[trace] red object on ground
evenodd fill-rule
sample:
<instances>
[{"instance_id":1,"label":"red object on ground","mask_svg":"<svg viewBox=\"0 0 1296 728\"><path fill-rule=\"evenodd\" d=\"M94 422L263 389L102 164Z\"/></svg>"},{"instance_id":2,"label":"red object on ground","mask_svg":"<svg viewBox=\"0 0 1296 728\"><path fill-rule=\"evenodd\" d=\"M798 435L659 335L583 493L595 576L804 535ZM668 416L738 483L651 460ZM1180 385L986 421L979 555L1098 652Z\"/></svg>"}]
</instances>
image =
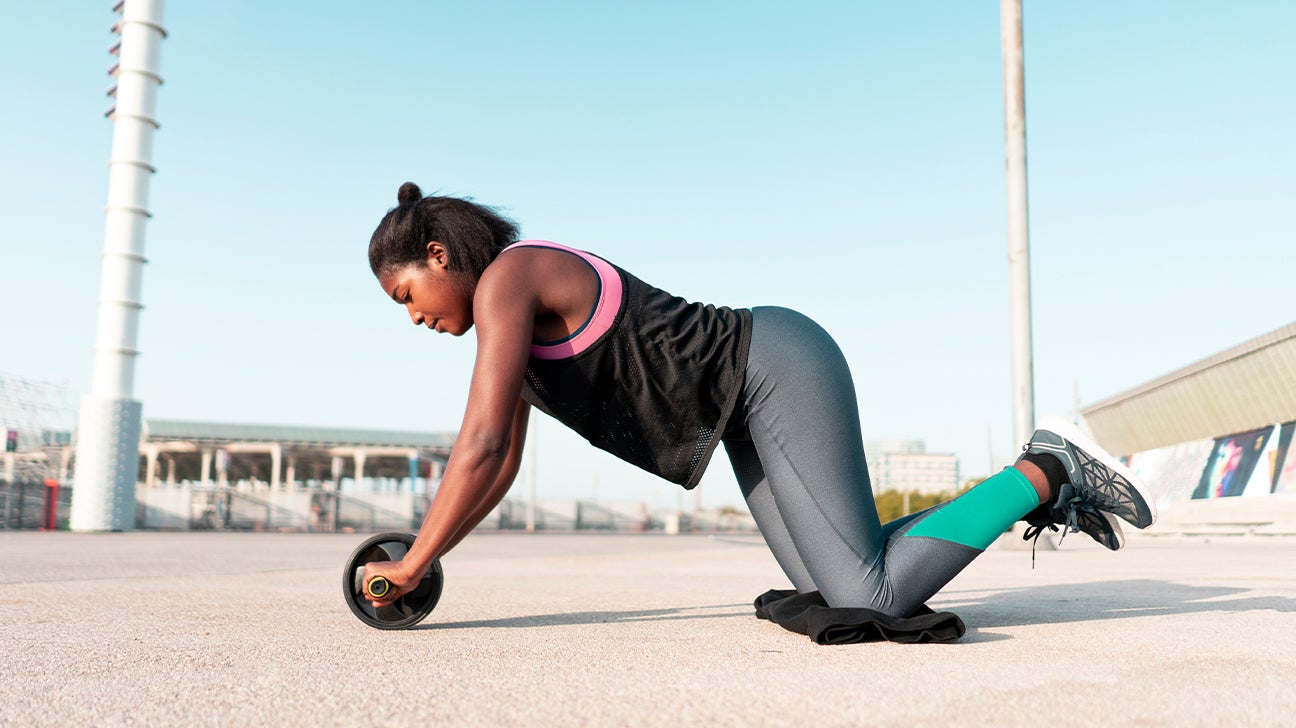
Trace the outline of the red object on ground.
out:
<instances>
[{"instance_id":1,"label":"red object on ground","mask_svg":"<svg viewBox=\"0 0 1296 728\"><path fill-rule=\"evenodd\" d=\"M46 530L51 531L56 530L57 520L58 494L59 482L54 479L47 479L43 482L46 487L45 494L41 530Z\"/></svg>"}]
</instances>

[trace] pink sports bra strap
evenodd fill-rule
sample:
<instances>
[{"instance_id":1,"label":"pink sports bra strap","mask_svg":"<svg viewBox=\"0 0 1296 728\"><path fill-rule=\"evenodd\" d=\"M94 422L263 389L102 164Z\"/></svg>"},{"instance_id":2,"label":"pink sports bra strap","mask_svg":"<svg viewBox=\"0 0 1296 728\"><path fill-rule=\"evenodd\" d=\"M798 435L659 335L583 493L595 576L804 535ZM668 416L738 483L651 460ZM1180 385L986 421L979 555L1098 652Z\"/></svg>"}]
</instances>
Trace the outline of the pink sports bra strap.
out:
<instances>
[{"instance_id":1,"label":"pink sports bra strap","mask_svg":"<svg viewBox=\"0 0 1296 728\"><path fill-rule=\"evenodd\" d=\"M523 240L508 246L501 253L520 247L536 247L560 250L579 257L592 267L598 276L600 284L598 296L592 311L584 323L574 334L558 342L531 345L530 354L536 359L554 360L572 357L589 348L612 327L620 308L622 299L622 281L619 273L611 264L591 254L549 241L535 240Z\"/></svg>"}]
</instances>

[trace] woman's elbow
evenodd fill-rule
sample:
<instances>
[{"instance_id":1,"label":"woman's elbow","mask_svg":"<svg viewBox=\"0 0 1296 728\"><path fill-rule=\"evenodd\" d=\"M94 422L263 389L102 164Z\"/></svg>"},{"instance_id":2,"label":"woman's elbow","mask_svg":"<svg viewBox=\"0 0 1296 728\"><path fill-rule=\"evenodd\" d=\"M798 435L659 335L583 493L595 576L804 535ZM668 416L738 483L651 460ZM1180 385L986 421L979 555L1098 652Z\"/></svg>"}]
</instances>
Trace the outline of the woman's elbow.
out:
<instances>
[{"instance_id":1,"label":"woman's elbow","mask_svg":"<svg viewBox=\"0 0 1296 728\"><path fill-rule=\"evenodd\" d=\"M509 433L485 433L458 437L453 447L469 462L498 467L506 459L511 444Z\"/></svg>"}]
</instances>

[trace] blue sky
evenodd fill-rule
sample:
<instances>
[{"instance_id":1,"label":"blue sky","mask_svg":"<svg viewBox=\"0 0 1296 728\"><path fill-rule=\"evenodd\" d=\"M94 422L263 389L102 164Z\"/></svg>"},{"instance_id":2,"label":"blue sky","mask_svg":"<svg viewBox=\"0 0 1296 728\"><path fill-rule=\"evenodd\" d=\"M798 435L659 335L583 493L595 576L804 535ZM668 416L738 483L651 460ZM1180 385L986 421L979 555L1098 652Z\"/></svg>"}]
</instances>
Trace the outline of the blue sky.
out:
<instances>
[{"instance_id":1,"label":"blue sky","mask_svg":"<svg viewBox=\"0 0 1296 728\"><path fill-rule=\"evenodd\" d=\"M455 429L462 414L474 343L416 330L369 276L364 253L369 235L403 181L501 206L532 236L586 248L677 295L732 306L783 304L811 314L838 338L854 369L866 438L923 438L930 450L958 453L965 475L984 474L990 456L1012 453L1001 63L998 3L770 3L662 2L638 6L590 2L523 3L173 2L167 8L155 153L136 394L149 417L433 430ZM1025 3L1025 32L1037 411L1070 414L1076 389L1082 404L1097 401L1295 319L1296 177L1296 5L1245 0L1237 3ZM0 50L8 81L0 130L0 371L89 388L111 126L104 118L112 2L21 3L6 10L13 33ZM592 449L551 421L539 422L541 494L637 498L671 506L677 490ZM704 504L738 502L737 490L721 455L702 482Z\"/></svg>"}]
</instances>

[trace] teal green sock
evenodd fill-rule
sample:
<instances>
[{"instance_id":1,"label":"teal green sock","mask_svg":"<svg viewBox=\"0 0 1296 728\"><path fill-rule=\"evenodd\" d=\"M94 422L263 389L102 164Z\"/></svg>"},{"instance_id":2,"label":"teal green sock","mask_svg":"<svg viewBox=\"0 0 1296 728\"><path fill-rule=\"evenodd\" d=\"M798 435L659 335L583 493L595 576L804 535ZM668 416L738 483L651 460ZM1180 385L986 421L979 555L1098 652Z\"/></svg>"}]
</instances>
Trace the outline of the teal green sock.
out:
<instances>
[{"instance_id":1,"label":"teal green sock","mask_svg":"<svg viewBox=\"0 0 1296 728\"><path fill-rule=\"evenodd\" d=\"M944 540L983 550L1021 517L1039 505L1038 495L1026 476L1016 469L1010 467L987 479L964 494L940 507L910 527L905 536L919 536Z\"/></svg>"}]
</instances>

